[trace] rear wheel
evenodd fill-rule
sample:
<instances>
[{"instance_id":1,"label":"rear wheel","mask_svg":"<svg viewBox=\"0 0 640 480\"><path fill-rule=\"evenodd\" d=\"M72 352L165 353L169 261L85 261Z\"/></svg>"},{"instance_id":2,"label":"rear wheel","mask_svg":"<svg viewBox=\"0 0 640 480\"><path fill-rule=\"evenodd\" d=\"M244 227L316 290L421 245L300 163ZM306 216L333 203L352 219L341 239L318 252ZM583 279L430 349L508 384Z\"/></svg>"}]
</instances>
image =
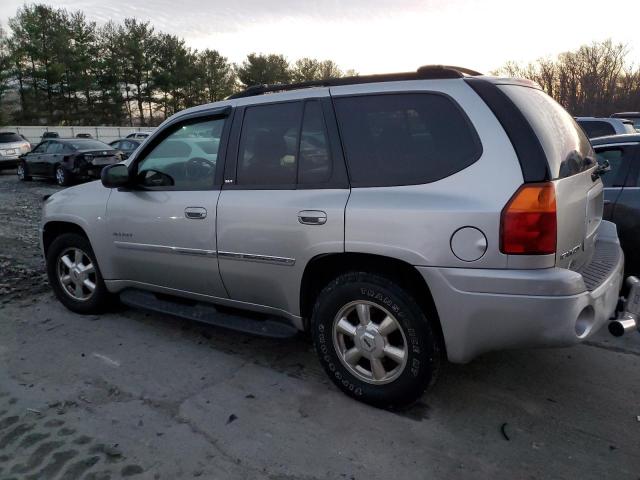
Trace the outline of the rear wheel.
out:
<instances>
[{"instance_id":1,"label":"rear wheel","mask_svg":"<svg viewBox=\"0 0 640 480\"><path fill-rule=\"evenodd\" d=\"M59 186L68 186L72 184L72 176L62 165L58 165L55 170L55 174L56 182Z\"/></svg>"},{"instance_id":2,"label":"rear wheel","mask_svg":"<svg viewBox=\"0 0 640 480\"><path fill-rule=\"evenodd\" d=\"M414 298L406 291L386 278L375 274L355 272L342 275L326 286L320 294L314 307L312 318L312 334L317 352L325 370L336 385L346 394L364 402L381 407L401 407L410 404L419 398L428 386L436 380L441 360L441 350L437 338L429 320Z\"/></svg>"},{"instance_id":3,"label":"rear wheel","mask_svg":"<svg viewBox=\"0 0 640 480\"><path fill-rule=\"evenodd\" d=\"M68 309L81 314L98 313L104 310L110 299L110 295L106 288L89 241L83 236L73 233L67 233L56 238L52 243L47 252L47 270L49 281L57 297Z\"/></svg>"},{"instance_id":4,"label":"rear wheel","mask_svg":"<svg viewBox=\"0 0 640 480\"><path fill-rule=\"evenodd\" d=\"M19 180L22 181L30 181L33 179L32 178L28 173L27 167L25 162L24 161L20 161L17 166L17 175Z\"/></svg>"}]
</instances>

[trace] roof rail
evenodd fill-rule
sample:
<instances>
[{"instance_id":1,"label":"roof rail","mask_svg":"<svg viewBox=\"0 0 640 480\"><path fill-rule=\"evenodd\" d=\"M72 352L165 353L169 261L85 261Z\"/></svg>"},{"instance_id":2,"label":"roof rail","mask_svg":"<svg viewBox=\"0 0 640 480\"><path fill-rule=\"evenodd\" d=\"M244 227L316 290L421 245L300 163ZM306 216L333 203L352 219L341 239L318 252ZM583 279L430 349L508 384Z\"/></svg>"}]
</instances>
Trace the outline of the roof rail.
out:
<instances>
[{"instance_id":1,"label":"roof rail","mask_svg":"<svg viewBox=\"0 0 640 480\"><path fill-rule=\"evenodd\" d=\"M287 84L256 85L251 86L240 92L231 95L226 99L232 99L248 97L271 93L301 89L306 88L351 85L369 83L413 80L436 79L448 79L461 78L469 76L478 76L483 74L476 71L460 67L441 65L427 65L421 67L415 72L409 72L342 77Z\"/></svg>"}]
</instances>

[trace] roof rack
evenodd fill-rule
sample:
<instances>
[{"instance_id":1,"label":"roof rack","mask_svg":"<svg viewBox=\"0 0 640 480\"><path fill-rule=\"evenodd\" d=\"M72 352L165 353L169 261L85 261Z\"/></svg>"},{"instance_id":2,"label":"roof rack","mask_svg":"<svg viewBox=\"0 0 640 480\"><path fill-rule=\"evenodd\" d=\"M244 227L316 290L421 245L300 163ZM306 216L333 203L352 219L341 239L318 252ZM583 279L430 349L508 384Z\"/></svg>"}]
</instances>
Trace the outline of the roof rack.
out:
<instances>
[{"instance_id":1,"label":"roof rack","mask_svg":"<svg viewBox=\"0 0 640 480\"><path fill-rule=\"evenodd\" d=\"M461 78L469 76L478 76L483 74L476 71L460 67L441 65L427 65L421 67L415 72L408 72L345 77L286 84L257 85L251 86L240 92L231 95L226 99L233 99L254 96L271 93L301 89L306 88L351 85L369 83L414 80L437 79L448 79Z\"/></svg>"}]
</instances>

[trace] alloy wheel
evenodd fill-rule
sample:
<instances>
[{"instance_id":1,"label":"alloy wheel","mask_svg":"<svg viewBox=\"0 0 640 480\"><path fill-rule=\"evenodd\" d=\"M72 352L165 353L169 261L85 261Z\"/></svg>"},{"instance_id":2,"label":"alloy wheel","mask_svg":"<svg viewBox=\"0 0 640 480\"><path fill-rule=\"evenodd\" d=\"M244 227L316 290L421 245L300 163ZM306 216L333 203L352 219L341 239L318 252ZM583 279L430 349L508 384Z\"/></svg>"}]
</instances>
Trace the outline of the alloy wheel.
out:
<instances>
[{"instance_id":1,"label":"alloy wheel","mask_svg":"<svg viewBox=\"0 0 640 480\"><path fill-rule=\"evenodd\" d=\"M335 349L342 364L359 379L365 382L373 384L384 384L392 382L400 376L406 367L408 354L408 345L405 334L400 324L394 315L386 309L374 303L362 300L358 300L347 304L340 309L333 322L333 340Z\"/></svg>"},{"instance_id":2,"label":"alloy wheel","mask_svg":"<svg viewBox=\"0 0 640 480\"><path fill-rule=\"evenodd\" d=\"M70 248L63 251L58 258L57 265L58 280L64 292L73 299L79 301L87 301L92 297L95 291L97 281L95 268L89 256L85 252L78 248Z\"/></svg>"}]
</instances>

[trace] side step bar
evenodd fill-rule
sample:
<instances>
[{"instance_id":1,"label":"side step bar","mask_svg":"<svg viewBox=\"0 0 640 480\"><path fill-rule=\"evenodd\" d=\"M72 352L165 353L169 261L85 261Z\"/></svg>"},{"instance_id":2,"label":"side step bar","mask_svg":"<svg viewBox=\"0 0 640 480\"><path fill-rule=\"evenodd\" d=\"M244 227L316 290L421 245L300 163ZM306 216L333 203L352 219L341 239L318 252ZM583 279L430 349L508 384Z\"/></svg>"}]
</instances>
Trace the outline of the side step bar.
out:
<instances>
[{"instance_id":1,"label":"side step bar","mask_svg":"<svg viewBox=\"0 0 640 480\"><path fill-rule=\"evenodd\" d=\"M239 315L234 315L218 312L214 305L198 302L191 304L186 304L178 300L173 301L164 296L158 297L155 293L134 289L128 289L120 292L120 300L125 304L132 307L172 315L183 318L197 321L229 329L266 337L277 338L289 338L295 336L298 331L295 327L269 317L265 319L254 319Z\"/></svg>"},{"instance_id":2,"label":"side step bar","mask_svg":"<svg viewBox=\"0 0 640 480\"><path fill-rule=\"evenodd\" d=\"M624 302L623 310L618 316L618 318L610 322L608 326L609 331L613 336L618 337L622 336L626 333L636 330L640 331L640 279L634 276L627 277L626 283L629 287L629 292L627 297Z\"/></svg>"}]
</instances>

